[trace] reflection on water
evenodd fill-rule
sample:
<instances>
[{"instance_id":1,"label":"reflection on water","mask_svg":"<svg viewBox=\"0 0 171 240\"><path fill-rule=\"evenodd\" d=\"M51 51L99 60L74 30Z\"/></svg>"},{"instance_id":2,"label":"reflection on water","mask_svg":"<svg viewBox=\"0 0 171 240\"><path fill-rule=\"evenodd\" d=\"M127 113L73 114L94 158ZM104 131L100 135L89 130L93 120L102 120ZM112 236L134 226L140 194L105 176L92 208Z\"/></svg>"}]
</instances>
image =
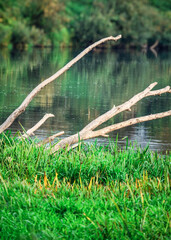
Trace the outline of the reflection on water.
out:
<instances>
[{"instance_id":1,"label":"reflection on water","mask_svg":"<svg viewBox=\"0 0 171 240\"><path fill-rule=\"evenodd\" d=\"M127 100L137 93L143 90L151 83L157 81L158 85L156 89L171 85L171 53L167 52L158 53L157 57L151 52L144 53L132 51L134 52L98 50L90 53L77 63L67 72L40 92L34 99L26 110L15 122L11 127L13 132L21 128L18 121L27 129L31 127L39 121L46 112L55 114L55 118L50 119L36 132L40 139L59 131L64 130L67 136L77 132L92 120L110 109L114 105L120 104ZM31 52L9 52L6 50L0 51L0 124L4 121L13 110L18 107L28 93L39 83L53 74L76 55L77 53L70 49L35 49ZM137 140L139 144L144 147L148 143L151 149L164 150L171 150L171 117L166 118L140 124L123 129L110 134L111 137L115 139L117 134L119 134L119 143L124 144L126 140L121 140L127 136L131 140ZM124 112L109 121L108 124L114 123L125 120L129 118L165 111L171 109L171 94L165 94L162 96L148 97L133 107L131 112ZM99 138L98 142L106 143L108 139Z\"/></svg>"}]
</instances>

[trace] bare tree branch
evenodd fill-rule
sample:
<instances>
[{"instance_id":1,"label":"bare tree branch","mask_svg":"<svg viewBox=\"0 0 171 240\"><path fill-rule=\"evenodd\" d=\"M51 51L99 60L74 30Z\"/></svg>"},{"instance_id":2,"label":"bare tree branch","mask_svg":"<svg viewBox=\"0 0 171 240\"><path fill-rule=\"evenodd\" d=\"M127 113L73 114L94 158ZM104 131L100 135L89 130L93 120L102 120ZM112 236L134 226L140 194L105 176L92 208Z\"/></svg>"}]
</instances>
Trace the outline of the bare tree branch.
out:
<instances>
[{"instance_id":1,"label":"bare tree branch","mask_svg":"<svg viewBox=\"0 0 171 240\"><path fill-rule=\"evenodd\" d=\"M97 137L97 136L111 132L128 126L135 125L135 124L143 122L157 119L169 116L171 116L171 110L169 111L164 112L160 113L154 114L149 115L136 118L133 118L123 122L109 126L99 130L93 132L93 137Z\"/></svg>"},{"instance_id":2,"label":"bare tree branch","mask_svg":"<svg viewBox=\"0 0 171 240\"><path fill-rule=\"evenodd\" d=\"M73 59L62 68L53 75L41 83L35 88L34 88L21 104L6 120L0 127L0 133L1 133L8 128L21 113L25 111L26 108L32 100L38 93L40 90L50 83L56 79L69 69L72 66L77 62L85 55L98 45L103 43L107 41L116 41L120 39L121 37L121 35L119 35L115 37L111 36L106 38L104 38L96 42L88 47Z\"/></svg>"},{"instance_id":3,"label":"bare tree branch","mask_svg":"<svg viewBox=\"0 0 171 240\"><path fill-rule=\"evenodd\" d=\"M63 139L58 143L52 147L51 152L53 153L57 151L61 148L63 148L71 146L71 145L79 142L79 140L84 140L97 137L100 136L106 136L106 134L112 131L141 122L148 121L169 116L171 115L171 110L167 111L168 112L159 113L142 117L128 120L127 121L112 125L102 129L94 131L93 130L119 113L128 110L130 110L131 107L144 98L150 96L160 95L164 93L171 93L170 88L169 86L165 88L153 91L151 91L157 83L155 82L151 84L145 89L145 90L137 94L131 98L131 99L124 103L116 107L115 106L110 110L104 114L100 116L91 122L78 133Z\"/></svg>"},{"instance_id":4,"label":"bare tree branch","mask_svg":"<svg viewBox=\"0 0 171 240\"><path fill-rule=\"evenodd\" d=\"M83 127L83 131L93 130L94 129L98 126L105 122L119 113L124 111L126 110L130 110L130 108L143 98L147 95L156 84L157 86L157 82L153 82L155 83L150 84L144 91L139 93L133 97L128 101L116 107L115 106L110 110L104 114L100 116L87 125L84 129Z\"/></svg>"},{"instance_id":5,"label":"bare tree branch","mask_svg":"<svg viewBox=\"0 0 171 240\"><path fill-rule=\"evenodd\" d=\"M171 93L171 91L170 86L166 86L165 88L153 91L151 91L145 96L151 96L160 95L164 93Z\"/></svg>"},{"instance_id":6,"label":"bare tree branch","mask_svg":"<svg viewBox=\"0 0 171 240\"><path fill-rule=\"evenodd\" d=\"M53 117L55 116L52 114L45 114L43 118L34 126L30 129L24 134L20 137L27 138L32 135L34 135L34 133L39 127L40 129L40 127L48 118Z\"/></svg>"}]
</instances>

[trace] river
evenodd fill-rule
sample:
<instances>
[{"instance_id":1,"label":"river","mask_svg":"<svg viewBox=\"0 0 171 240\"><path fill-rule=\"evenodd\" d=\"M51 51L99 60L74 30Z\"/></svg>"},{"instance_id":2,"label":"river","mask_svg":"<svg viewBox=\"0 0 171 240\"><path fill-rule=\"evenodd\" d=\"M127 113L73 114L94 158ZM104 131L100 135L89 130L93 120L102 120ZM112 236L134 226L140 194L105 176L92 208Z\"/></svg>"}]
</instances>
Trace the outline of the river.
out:
<instances>
[{"instance_id":1,"label":"river","mask_svg":"<svg viewBox=\"0 0 171 240\"><path fill-rule=\"evenodd\" d=\"M157 81L159 83L154 89L159 89L171 84L171 52L162 52L154 53L150 51L145 53L141 51L135 51L96 49L84 57L67 72L44 89L35 97L26 110L13 124L10 128L13 134L18 130L22 130L21 125L27 130L39 121L45 113L52 113L56 116L48 120L40 129L36 131L36 136L42 139L64 129L65 133L64 137L76 133L92 120L109 110L114 105L116 106L128 100L137 93L144 90L149 84ZM0 51L0 125L4 121L13 110L18 107L31 90L35 87L42 81L53 74L81 51L69 49L54 49L46 48L44 49L34 49L26 51L11 51L4 49ZM110 134L110 137L115 140L118 134L118 143L124 147L127 136L130 141L137 141L137 144L144 147L148 144L151 150L166 151L171 149L171 116L165 118L139 124L119 130ZM164 94L161 96L147 97L133 107L131 112L124 112L109 121L104 125L116 123L131 118L166 111L171 109L171 94ZM97 144L108 144L108 139L101 137L97 139Z\"/></svg>"}]
</instances>

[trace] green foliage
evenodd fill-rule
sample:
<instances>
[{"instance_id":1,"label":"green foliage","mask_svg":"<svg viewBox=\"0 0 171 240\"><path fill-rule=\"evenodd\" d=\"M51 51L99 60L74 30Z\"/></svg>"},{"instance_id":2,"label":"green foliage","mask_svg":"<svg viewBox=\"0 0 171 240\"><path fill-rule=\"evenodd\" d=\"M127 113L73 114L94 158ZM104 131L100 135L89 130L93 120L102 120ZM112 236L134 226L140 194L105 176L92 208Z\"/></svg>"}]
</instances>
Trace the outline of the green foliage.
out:
<instances>
[{"instance_id":1,"label":"green foliage","mask_svg":"<svg viewBox=\"0 0 171 240\"><path fill-rule=\"evenodd\" d=\"M125 181L129 175L134 180L143 176L144 171L147 171L150 178L155 177L162 177L164 173L168 173L170 166L169 160L171 156L159 156L148 150L148 146L145 150L138 148L135 150L136 145L127 144L126 149L122 150L118 148L117 143L110 142L109 146L105 147L94 145L87 145L76 151L67 152L65 150L56 154L55 156L51 155L49 157L49 150L44 151L43 147L37 149L34 140L30 145L28 140L23 141L16 138L12 138L7 135L1 135L0 150L1 168L1 172L4 179L13 180L11 179L18 178L23 179L23 176L27 176L27 178L31 180L33 176L41 176L45 173L52 179L57 171L59 180L64 178L72 183L80 181L79 176L82 180L82 183L86 184L90 181L92 177L98 176L99 183L105 184L115 179L119 181Z\"/></svg>"},{"instance_id":2,"label":"green foliage","mask_svg":"<svg viewBox=\"0 0 171 240\"><path fill-rule=\"evenodd\" d=\"M68 28L63 27L65 28L60 29L59 31L55 31L51 32L50 36L53 46L62 46L69 45L70 41L70 38L69 33L67 29Z\"/></svg>"},{"instance_id":3,"label":"green foliage","mask_svg":"<svg viewBox=\"0 0 171 240\"><path fill-rule=\"evenodd\" d=\"M32 44L34 46L51 46L51 42L50 40L44 32L44 30L42 29L37 28L34 26L32 26L30 32L30 44Z\"/></svg>"},{"instance_id":4,"label":"green foliage","mask_svg":"<svg viewBox=\"0 0 171 240\"><path fill-rule=\"evenodd\" d=\"M14 45L15 46L19 45L23 45L23 46L28 44L30 40L30 34L29 29L24 23L20 22L15 22L13 26L12 34L11 36L11 40Z\"/></svg>"},{"instance_id":5,"label":"green foliage","mask_svg":"<svg viewBox=\"0 0 171 240\"><path fill-rule=\"evenodd\" d=\"M133 0L108 0L91 0L87 1L81 0L68 1L54 0L50 1L46 0L28 0L24 1L18 0L12 1L8 0L6 1L0 1L0 25L1 23L0 31L1 35L5 34L0 43L2 45L7 45L11 42L15 45L21 40L20 45L26 44L29 40L31 45L42 45L46 46L53 45L61 46L72 44L86 45L108 35L115 35L120 33L123 35L122 46L127 47L134 47L153 44L156 40L160 40L160 46L166 47L170 46L171 38L170 34L171 8L171 0L143 0L139 1ZM9 35L5 32L7 28L10 28ZM19 31L16 30L16 25L19 25ZM10 38L10 33L12 32L14 37ZM24 30L21 24L21 22L26 29ZM38 37L38 32L43 35Z\"/></svg>"},{"instance_id":6,"label":"green foliage","mask_svg":"<svg viewBox=\"0 0 171 240\"><path fill-rule=\"evenodd\" d=\"M74 36L73 38L76 43L87 44L87 43L91 43L105 36L111 35L112 33L116 32L116 29L115 24L111 23L114 17L114 9L109 6L111 5L107 3L103 4L94 3L94 8L91 8L89 12L84 12L80 15L76 15L76 20L73 24L72 28L74 29Z\"/></svg>"},{"instance_id":7,"label":"green foliage","mask_svg":"<svg viewBox=\"0 0 171 240\"><path fill-rule=\"evenodd\" d=\"M120 1L116 0L112 0L106 1L102 0L100 1L94 1L92 10L88 12L84 12L77 16L77 20L74 24L75 33L73 37L74 41L83 43L92 42L96 40L105 36L111 35L115 35L120 32L123 36L121 43L124 47L127 46L132 46L134 47L146 45L154 43L156 40L160 40L163 45L169 45L166 43L166 39L170 39L170 35L166 34L170 30L170 26L169 21L165 20L165 17L161 14L159 12L157 8L151 6L146 0L140 1L133 0L131 1L124 0Z\"/></svg>"},{"instance_id":8,"label":"green foliage","mask_svg":"<svg viewBox=\"0 0 171 240\"><path fill-rule=\"evenodd\" d=\"M22 13L24 18L26 18L28 23L30 26L34 26L38 28L42 28L43 12L44 14L42 7L42 2L37 0L33 1L26 1L26 4L25 8L24 8Z\"/></svg>"},{"instance_id":9,"label":"green foliage","mask_svg":"<svg viewBox=\"0 0 171 240\"><path fill-rule=\"evenodd\" d=\"M45 0L40 1L38 0L33 1L33 0L22 1L21 0L9 1L0 4L0 24L2 25L0 28L0 34L5 36L0 43L2 45L8 45L10 40L14 47L19 46L24 46L28 44L36 46L49 46L53 44L54 40L51 33L55 31L60 35L60 42L64 44L68 43L69 38L65 39L66 34L61 35L61 31L63 34L63 29L67 29L63 26L67 21L67 17L63 13L64 6L62 1L58 0L49 1ZM4 31L5 32L7 28L10 28L10 36L4 35Z\"/></svg>"},{"instance_id":10,"label":"green foliage","mask_svg":"<svg viewBox=\"0 0 171 240\"><path fill-rule=\"evenodd\" d=\"M157 8L163 11L170 11L171 9L171 0L161 0L163 1L159 0L150 0L150 3Z\"/></svg>"},{"instance_id":11,"label":"green foliage","mask_svg":"<svg viewBox=\"0 0 171 240\"><path fill-rule=\"evenodd\" d=\"M70 152L62 151L54 156L49 155L49 150L42 148L44 147L37 148L35 142L13 138L9 134L0 136L0 159L1 163L0 174L0 226L2 239L84 239L160 239L168 239L170 234L169 230L170 192L170 181L169 176L171 155L161 155L149 151L148 147L143 150L127 144L124 150L119 149L116 142L111 142L108 147L100 147L96 145L79 146L79 148Z\"/></svg>"},{"instance_id":12,"label":"green foliage","mask_svg":"<svg viewBox=\"0 0 171 240\"><path fill-rule=\"evenodd\" d=\"M11 29L8 25L4 25L0 23L0 45L4 46L8 46L10 44L11 40Z\"/></svg>"}]
</instances>

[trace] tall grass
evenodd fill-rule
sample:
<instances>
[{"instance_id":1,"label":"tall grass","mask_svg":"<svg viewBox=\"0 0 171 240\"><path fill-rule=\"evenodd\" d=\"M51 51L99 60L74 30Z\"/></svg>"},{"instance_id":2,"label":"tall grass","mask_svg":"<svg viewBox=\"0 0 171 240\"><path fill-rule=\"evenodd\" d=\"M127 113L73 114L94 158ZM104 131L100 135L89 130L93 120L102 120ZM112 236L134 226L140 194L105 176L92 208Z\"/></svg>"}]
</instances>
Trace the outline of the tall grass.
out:
<instances>
[{"instance_id":1,"label":"tall grass","mask_svg":"<svg viewBox=\"0 0 171 240\"><path fill-rule=\"evenodd\" d=\"M89 145L83 146L69 152L64 150L54 155L50 155L48 150L42 147L38 148L34 142L13 138L8 135L1 135L0 144L0 159L1 163L0 174L0 230L2 239L169 239L170 233L170 206L171 202L170 187L170 178L169 178L171 154L163 155L152 152L147 148L143 149L127 144L124 150L119 149L116 142L111 142L108 147L93 145Z\"/></svg>"}]
</instances>

